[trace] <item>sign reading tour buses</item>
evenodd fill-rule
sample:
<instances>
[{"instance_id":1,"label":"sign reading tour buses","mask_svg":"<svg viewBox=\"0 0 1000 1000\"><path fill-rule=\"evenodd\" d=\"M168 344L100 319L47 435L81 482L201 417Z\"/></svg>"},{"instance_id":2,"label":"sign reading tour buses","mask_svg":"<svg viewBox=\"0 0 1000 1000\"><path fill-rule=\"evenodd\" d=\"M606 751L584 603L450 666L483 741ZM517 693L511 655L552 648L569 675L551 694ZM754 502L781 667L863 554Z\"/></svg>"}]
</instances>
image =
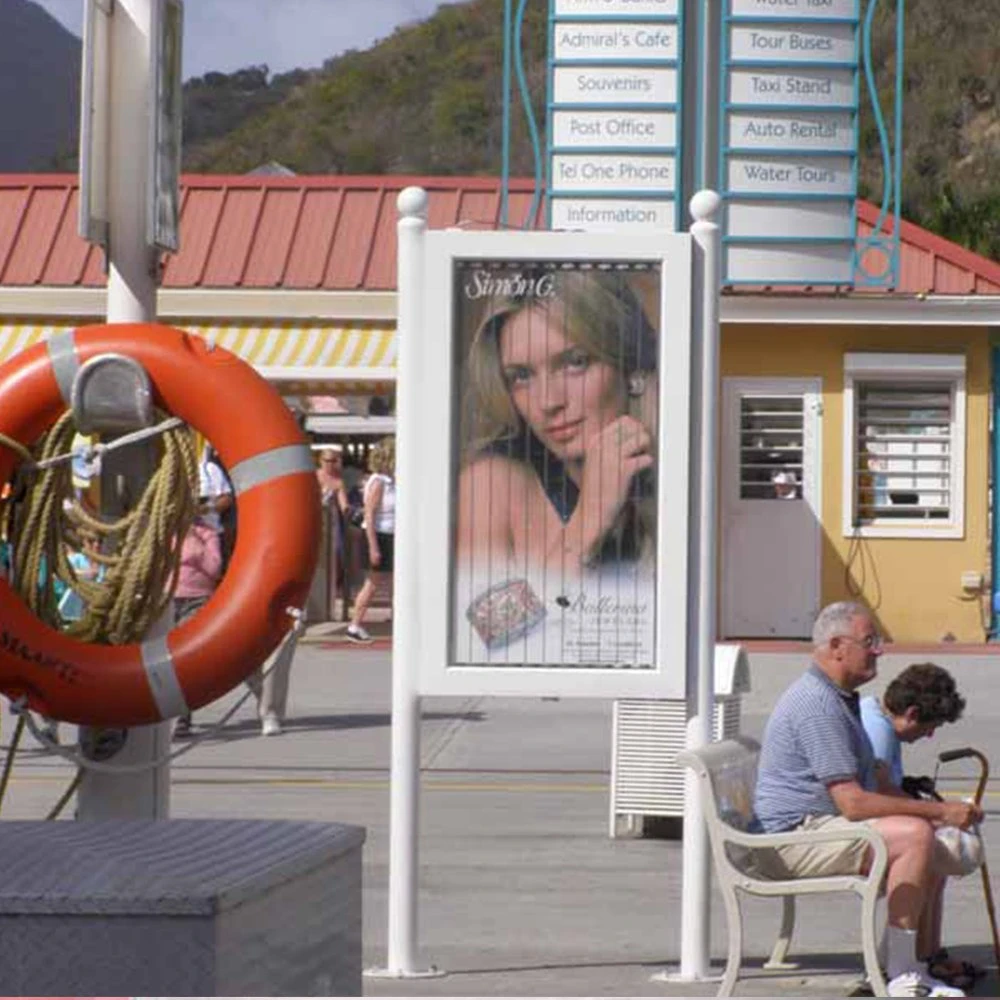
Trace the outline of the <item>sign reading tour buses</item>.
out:
<instances>
[{"instance_id":1,"label":"sign reading tour buses","mask_svg":"<svg viewBox=\"0 0 1000 1000\"><path fill-rule=\"evenodd\" d=\"M420 340L423 371L420 390L439 422L420 434L427 453L444 452L421 488L421 510L436 512L441 550L448 555L438 568L421 558L421 582L432 569L448 574L441 586L421 586L428 602L420 617L422 642L429 620L441 664L429 689L441 693L531 693L671 696L683 691L686 607L690 259L687 235L658 236L654 243L616 233L600 238L594 253L581 252L581 237L554 233L428 233L427 322ZM448 390L428 374L447 374Z\"/></svg>"}]
</instances>

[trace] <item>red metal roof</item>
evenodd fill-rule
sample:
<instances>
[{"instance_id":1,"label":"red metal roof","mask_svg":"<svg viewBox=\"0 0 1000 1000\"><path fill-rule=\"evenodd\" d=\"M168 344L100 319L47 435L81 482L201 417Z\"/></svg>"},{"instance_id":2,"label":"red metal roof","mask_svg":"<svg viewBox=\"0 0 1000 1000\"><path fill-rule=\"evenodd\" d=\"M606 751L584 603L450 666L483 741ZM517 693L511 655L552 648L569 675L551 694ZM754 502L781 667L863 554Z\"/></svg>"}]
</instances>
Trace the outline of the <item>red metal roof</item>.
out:
<instances>
[{"instance_id":1,"label":"red metal roof","mask_svg":"<svg viewBox=\"0 0 1000 1000\"><path fill-rule=\"evenodd\" d=\"M167 258L162 285L169 288L280 289L344 291L391 291L396 287L395 254L396 197L406 186L419 185L429 192L429 226L498 228L501 220L501 186L498 178L373 176L260 176L189 175L182 178L181 253ZM78 179L74 174L0 175L0 286L102 286L105 282L100 252L77 236ZM901 273L897 293L951 295L1000 294L1000 265L908 223L901 223ZM534 187L530 180L512 180L509 189L507 225L520 229L531 214ZM877 221L878 209L866 202L857 202L859 235L869 235ZM541 204L534 211L534 225L542 224Z\"/></svg>"}]
</instances>

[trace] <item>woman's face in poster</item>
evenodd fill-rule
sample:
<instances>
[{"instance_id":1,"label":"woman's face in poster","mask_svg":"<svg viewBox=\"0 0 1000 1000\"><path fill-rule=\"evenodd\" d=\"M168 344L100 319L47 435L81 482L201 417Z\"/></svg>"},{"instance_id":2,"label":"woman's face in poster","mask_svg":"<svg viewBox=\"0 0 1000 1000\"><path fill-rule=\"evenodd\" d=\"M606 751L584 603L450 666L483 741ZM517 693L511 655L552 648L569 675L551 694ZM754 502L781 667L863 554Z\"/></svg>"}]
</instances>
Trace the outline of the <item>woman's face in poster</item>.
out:
<instances>
[{"instance_id":1,"label":"woman's face in poster","mask_svg":"<svg viewBox=\"0 0 1000 1000\"><path fill-rule=\"evenodd\" d=\"M617 389L618 375L613 367L596 359L584 348L569 340L563 330L559 307L548 306L524 309L507 320L500 334L500 358L504 377L514 408L546 448L563 461L583 460L588 443L601 429L618 415L621 407Z\"/></svg>"}]
</instances>

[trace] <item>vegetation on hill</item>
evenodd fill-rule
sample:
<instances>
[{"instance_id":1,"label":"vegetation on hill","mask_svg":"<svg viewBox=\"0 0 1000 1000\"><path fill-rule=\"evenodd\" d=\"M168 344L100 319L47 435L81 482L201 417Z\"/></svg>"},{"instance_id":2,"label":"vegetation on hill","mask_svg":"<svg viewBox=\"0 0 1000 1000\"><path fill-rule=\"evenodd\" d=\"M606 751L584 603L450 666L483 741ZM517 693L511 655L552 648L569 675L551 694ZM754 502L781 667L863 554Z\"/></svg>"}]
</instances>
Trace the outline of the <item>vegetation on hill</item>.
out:
<instances>
[{"instance_id":1,"label":"vegetation on hill","mask_svg":"<svg viewBox=\"0 0 1000 1000\"><path fill-rule=\"evenodd\" d=\"M427 22L402 29L367 52L352 52L327 62L321 70L297 76L290 90L287 78L275 78L266 89L280 91L275 100L236 124L239 102L232 103L234 127L223 132L203 127L189 88L187 165L190 170L240 173L273 159L302 173L375 173L458 174L497 173L501 164L502 104L503 0L475 0L443 7ZM1000 26L994 0L945 3L940 0L909 0L906 6L902 207L904 217L985 255L1000 258L1000 44ZM524 68L540 130L544 127L547 2L528 4L522 32ZM873 53L877 86L891 127L896 64L894 4L876 7ZM883 184L882 156L874 118L865 96L861 122L861 195L880 203ZM532 175L535 168L530 133L515 101L510 165L514 175Z\"/></svg>"}]
</instances>

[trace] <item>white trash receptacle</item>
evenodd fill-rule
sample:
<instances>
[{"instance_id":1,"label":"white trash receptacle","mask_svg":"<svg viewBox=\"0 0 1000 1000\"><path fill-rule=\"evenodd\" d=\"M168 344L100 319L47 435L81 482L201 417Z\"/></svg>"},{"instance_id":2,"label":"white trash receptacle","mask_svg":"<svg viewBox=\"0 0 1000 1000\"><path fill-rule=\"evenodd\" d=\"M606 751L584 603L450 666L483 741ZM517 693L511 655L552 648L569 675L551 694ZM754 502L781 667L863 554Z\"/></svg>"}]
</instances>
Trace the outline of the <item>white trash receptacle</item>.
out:
<instances>
[{"instance_id":1,"label":"white trash receptacle","mask_svg":"<svg viewBox=\"0 0 1000 1000\"><path fill-rule=\"evenodd\" d=\"M684 810L685 770L676 763L676 756L684 747L688 716L686 700L626 699L614 702L609 829L610 837L641 834L644 817L682 817ZM714 739L719 740L739 734L741 696L750 690L749 662L744 648L737 644L716 644L714 659Z\"/></svg>"}]
</instances>

